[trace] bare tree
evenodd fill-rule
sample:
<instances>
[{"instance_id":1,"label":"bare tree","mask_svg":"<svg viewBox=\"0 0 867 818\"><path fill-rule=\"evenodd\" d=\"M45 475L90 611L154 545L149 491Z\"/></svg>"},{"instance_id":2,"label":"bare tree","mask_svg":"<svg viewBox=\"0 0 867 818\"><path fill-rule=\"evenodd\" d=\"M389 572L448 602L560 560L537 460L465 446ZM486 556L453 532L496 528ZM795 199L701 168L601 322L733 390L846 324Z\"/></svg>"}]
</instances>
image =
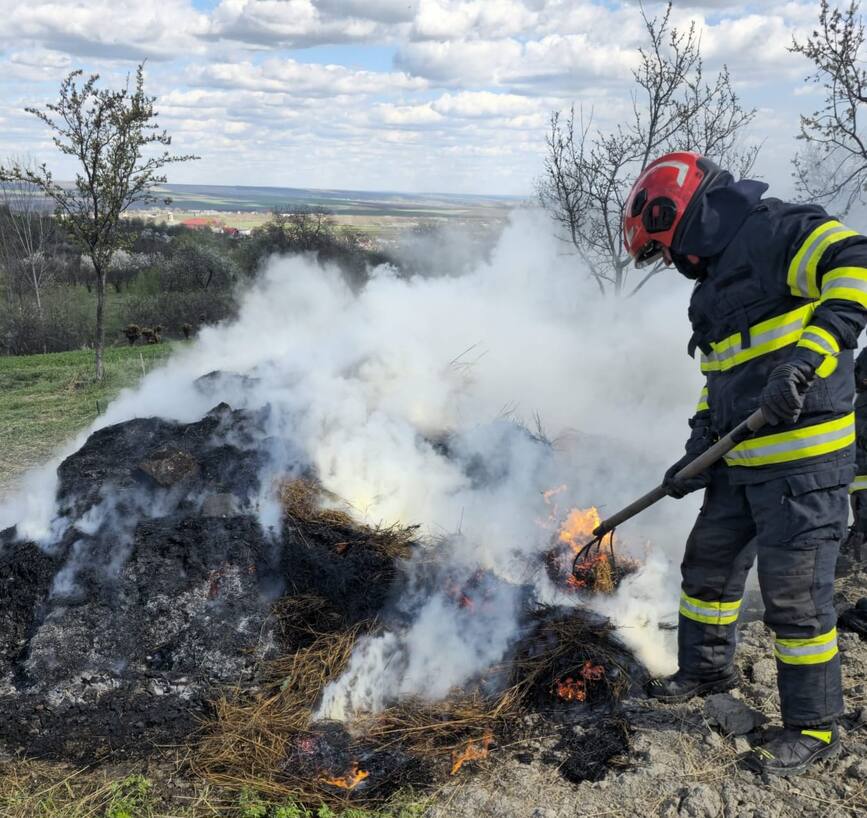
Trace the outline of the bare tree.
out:
<instances>
[{"instance_id":1,"label":"bare tree","mask_svg":"<svg viewBox=\"0 0 867 818\"><path fill-rule=\"evenodd\" d=\"M154 188L167 180L159 171L169 164L197 158L191 155L176 156L164 150L148 157L149 149L155 146L168 147L172 138L157 125L154 99L144 93L144 64L137 68L134 85L115 90L97 88L98 74L84 79L81 70L71 72L61 84L58 102L44 106L45 110L26 108L50 129L54 144L60 152L74 161L77 166L74 184L70 187L59 184L44 163L34 168L15 162L0 169L0 179L33 185L54 203L56 216L91 263L97 298L95 337L96 378L103 379L104 367L106 282L112 255L127 240L120 224L123 215L133 203L155 201Z\"/></svg>"},{"instance_id":2,"label":"bare tree","mask_svg":"<svg viewBox=\"0 0 867 818\"><path fill-rule=\"evenodd\" d=\"M809 115L802 115L799 138L806 143L793 160L796 184L800 194L808 200L826 202L837 201L846 211L861 197L867 185L867 145L859 120L860 106L867 102L867 76L860 56L865 37L864 27L857 2L852 2L844 9L832 8L826 0L821 0L817 27L804 42L793 39L791 51L802 55L813 63L815 71L805 79L821 86L825 93L823 107Z\"/></svg>"},{"instance_id":3,"label":"bare tree","mask_svg":"<svg viewBox=\"0 0 867 818\"><path fill-rule=\"evenodd\" d=\"M705 80L699 36L693 23L684 31L670 25L671 4L660 17L650 18L641 10L648 41L639 51L639 64L633 73L634 84L630 119L607 131L593 128L592 115L586 118L573 107L565 117L558 111L551 115L543 175L537 188L540 201L550 212L602 291L609 289L624 295L631 262L622 245L621 220L624 202L631 185L642 169L660 153L676 150L695 150L743 175L754 165L758 147L741 148L741 132L752 120L756 111L744 109L732 86L728 70L724 67L711 83ZM661 268L658 264L630 291L632 295Z\"/></svg>"},{"instance_id":4,"label":"bare tree","mask_svg":"<svg viewBox=\"0 0 867 818\"><path fill-rule=\"evenodd\" d=\"M20 180L0 181L0 260L7 282L7 289L20 296L22 290L30 294L34 300L41 321L43 315L42 302L43 291L50 283L53 274L52 251L55 240L56 227L45 200L38 187L28 182ZM32 164L21 163L27 167L33 170Z\"/></svg>"}]
</instances>

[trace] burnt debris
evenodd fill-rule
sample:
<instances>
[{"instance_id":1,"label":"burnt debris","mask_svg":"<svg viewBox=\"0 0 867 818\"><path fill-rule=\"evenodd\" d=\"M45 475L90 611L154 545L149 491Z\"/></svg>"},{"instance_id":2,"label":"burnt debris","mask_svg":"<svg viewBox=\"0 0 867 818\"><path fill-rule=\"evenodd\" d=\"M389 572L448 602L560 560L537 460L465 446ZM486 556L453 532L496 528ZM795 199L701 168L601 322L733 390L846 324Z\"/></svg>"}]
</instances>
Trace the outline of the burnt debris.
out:
<instances>
[{"instance_id":1,"label":"burnt debris","mask_svg":"<svg viewBox=\"0 0 867 818\"><path fill-rule=\"evenodd\" d=\"M378 802L403 786L420 787L484 766L500 746L519 747L533 732L562 737L540 760L559 764L573 779L601 777L608 760L628 747L628 732L605 720L643 673L604 620L578 608L541 608L535 604L532 584L514 585L490 571L451 567L430 549L418 549L415 528L369 528L358 524L339 500L324 491L304 462L279 471L270 459L269 411L239 411L222 402L199 421L187 424L158 419L138 419L99 430L59 467L57 537L49 546L17 541L12 530L0 534L0 751L78 762L147 756L160 746L195 743L190 762L196 771L218 785L258 787L263 782L306 803ZM418 612L412 606L434 594L470 628L485 632L496 625L496 612L506 605L519 612L519 631L509 654L440 702L404 699L348 728L313 720L324 687L344 673L358 638L407 628ZM607 565L595 565L584 590L608 593L622 575L605 574ZM208 391L221 379L212 375L198 385ZM425 593L402 594L408 585Z\"/></svg>"},{"instance_id":2,"label":"burnt debris","mask_svg":"<svg viewBox=\"0 0 867 818\"><path fill-rule=\"evenodd\" d=\"M0 537L0 749L43 757L91 762L110 753L113 757L147 755L154 746L186 741L196 729L220 685L252 682L257 665L283 651L290 626L280 626L273 604L281 594L315 594L339 614L341 628L372 615L383 605L394 575L394 556L368 549L369 543L350 522L332 527L288 517L282 531L264 531L259 521L260 476L267 461L266 413L241 412L221 403L199 421L187 425L158 419L138 419L99 430L59 467L57 542L45 548L16 540L11 529Z\"/></svg>"}]
</instances>

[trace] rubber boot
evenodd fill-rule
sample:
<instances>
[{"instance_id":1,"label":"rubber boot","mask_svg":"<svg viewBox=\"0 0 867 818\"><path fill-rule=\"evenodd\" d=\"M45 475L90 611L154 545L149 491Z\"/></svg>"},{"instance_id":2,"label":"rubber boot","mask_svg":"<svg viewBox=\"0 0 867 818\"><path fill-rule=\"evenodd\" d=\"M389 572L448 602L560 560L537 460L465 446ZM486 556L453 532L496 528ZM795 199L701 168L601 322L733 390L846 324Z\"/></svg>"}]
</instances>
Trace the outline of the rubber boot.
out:
<instances>
[{"instance_id":1,"label":"rubber boot","mask_svg":"<svg viewBox=\"0 0 867 818\"><path fill-rule=\"evenodd\" d=\"M733 668L729 668L718 675L711 677L697 677L680 670L670 676L650 680L644 688L647 695L663 703L679 703L687 701L696 696L700 696L728 691L738 686L740 680L737 671Z\"/></svg>"},{"instance_id":2,"label":"rubber boot","mask_svg":"<svg viewBox=\"0 0 867 818\"><path fill-rule=\"evenodd\" d=\"M844 628L860 635L862 639L867 638L867 597L859 600L856 605L840 614L838 620L838 626Z\"/></svg>"},{"instance_id":3,"label":"rubber boot","mask_svg":"<svg viewBox=\"0 0 867 818\"><path fill-rule=\"evenodd\" d=\"M750 769L761 774L787 777L801 774L816 761L834 756L840 751L839 735L835 724L822 727L812 728L788 728L764 745L752 749L744 759L744 764Z\"/></svg>"}]
</instances>

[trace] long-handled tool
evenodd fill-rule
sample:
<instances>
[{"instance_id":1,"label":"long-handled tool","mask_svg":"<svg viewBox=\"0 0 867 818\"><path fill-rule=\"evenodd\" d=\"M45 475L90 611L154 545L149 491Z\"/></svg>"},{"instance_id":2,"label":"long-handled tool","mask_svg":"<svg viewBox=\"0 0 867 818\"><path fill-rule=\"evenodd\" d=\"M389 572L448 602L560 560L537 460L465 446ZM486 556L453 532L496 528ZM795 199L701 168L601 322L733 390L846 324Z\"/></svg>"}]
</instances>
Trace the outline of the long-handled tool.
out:
<instances>
[{"instance_id":1,"label":"long-handled tool","mask_svg":"<svg viewBox=\"0 0 867 818\"><path fill-rule=\"evenodd\" d=\"M675 475L675 479L687 479L697 476L718 461L737 445L750 437L767 424L761 409L758 409L745 420L703 453L690 462ZM602 522L598 527L593 530L594 539L583 546L576 556L573 565L573 574L581 562L585 560L594 546L600 547L603 537L613 532L616 527L653 505L668 494L662 483L661 484L654 489Z\"/></svg>"}]
</instances>

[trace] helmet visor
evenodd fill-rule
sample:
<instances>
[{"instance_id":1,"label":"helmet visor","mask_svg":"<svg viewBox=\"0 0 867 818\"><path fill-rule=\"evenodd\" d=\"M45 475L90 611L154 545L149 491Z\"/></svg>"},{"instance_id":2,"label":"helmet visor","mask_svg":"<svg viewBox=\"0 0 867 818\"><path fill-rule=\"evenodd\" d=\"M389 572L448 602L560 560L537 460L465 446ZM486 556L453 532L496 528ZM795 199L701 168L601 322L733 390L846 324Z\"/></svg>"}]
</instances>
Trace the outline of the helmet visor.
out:
<instances>
[{"instance_id":1,"label":"helmet visor","mask_svg":"<svg viewBox=\"0 0 867 818\"><path fill-rule=\"evenodd\" d=\"M646 267L658 261L663 256L663 245L657 241L649 241L639 250L634 259L635 267L640 268Z\"/></svg>"}]
</instances>

